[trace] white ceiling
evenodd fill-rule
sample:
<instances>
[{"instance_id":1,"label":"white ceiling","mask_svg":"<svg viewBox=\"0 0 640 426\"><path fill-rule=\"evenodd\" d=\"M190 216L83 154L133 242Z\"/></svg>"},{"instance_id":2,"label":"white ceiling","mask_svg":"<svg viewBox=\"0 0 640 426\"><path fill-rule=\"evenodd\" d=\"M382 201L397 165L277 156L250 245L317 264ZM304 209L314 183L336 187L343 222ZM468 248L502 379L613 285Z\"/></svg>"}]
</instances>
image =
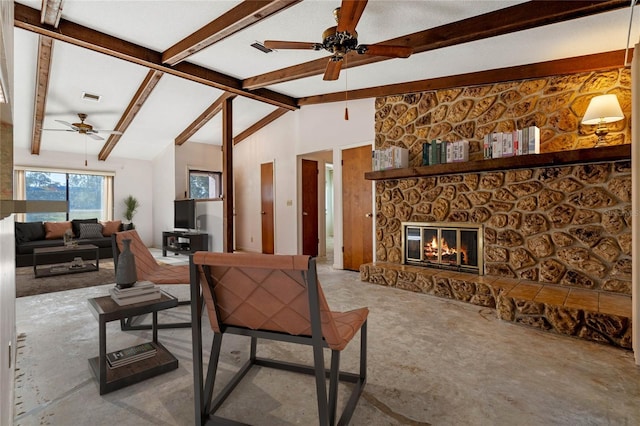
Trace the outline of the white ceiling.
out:
<instances>
[{"instance_id":1,"label":"white ceiling","mask_svg":"<svg viewBox=\"0 0 640 426\"><path fill-rule=\"evenodd\" d=\"M274 85L266 88L295 98L365 88L623 49L627 44L631 8L616 11L412 55L409 59L395 59L343 70L338 81L324 81L320 75ZM147 73L148 68L55 40L43 128L65 128L55 119L77 123L77 112L88 113L87 122L99 129L113 129ZM161 52L237 5L241 1L99 0L65 0L61 18ZM320 42L323 29L334 25L332 10L340 4L339 0L305 0L187 58L189 62L242 80L260 74L328 56L327 52L283 50L265 54L251 47L251 43L267 39ZM224 92L217 89L170 75L165 74L112 152L111 156L150 160L168 145ZM370 0L357 26L359 43L372 44L514 5L522 1L410 1ZM15 29L14 146L30 150L32 136L38 35L21 29ZM72 152L96 156L104 143L75 133L44 131L41 142L41 153L48 151ZM242 97L234 99L233 134L237 135L277 107ZM189 140L202 143L221 144L222 124L218 114ZM631 27L630 46L638 41L640 33L637 15ZM82 92L102 95L100 102L81 100ZM42 0L21 0L17 2L39 10Z\"/></svg>"}]
</instances>

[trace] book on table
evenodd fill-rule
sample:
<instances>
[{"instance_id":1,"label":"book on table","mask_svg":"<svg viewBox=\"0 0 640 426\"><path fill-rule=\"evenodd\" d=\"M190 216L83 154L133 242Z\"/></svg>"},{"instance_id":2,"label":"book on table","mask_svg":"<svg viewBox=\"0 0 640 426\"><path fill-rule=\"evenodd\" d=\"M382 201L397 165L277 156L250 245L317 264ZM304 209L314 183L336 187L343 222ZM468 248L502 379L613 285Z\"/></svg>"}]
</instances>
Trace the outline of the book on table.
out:
<instances>
[{"instance_id":1,"label":"book on table","mask_svg":"<svg viewBox=\"0 0 640 426\"><path fill-rule=\"evenodd\" d=\"M120 306L128 305L158 299L161 297L161 290L151 282L147 281L142 281L140 282L136 282L132 287L121 289L115 286L109 290L112 299Z\"/></svg>"},{"instance_id":2,"label":"book on table","mask_svg":"<svg viewBox=\"0 0 640 426\"><path fill-rule=\"evenodd\" d=\"M156 348L149 342L109 353L106 356L108 364L110 368L115 368L155 356L157 352Z\"/></svg>"}]
</instances>

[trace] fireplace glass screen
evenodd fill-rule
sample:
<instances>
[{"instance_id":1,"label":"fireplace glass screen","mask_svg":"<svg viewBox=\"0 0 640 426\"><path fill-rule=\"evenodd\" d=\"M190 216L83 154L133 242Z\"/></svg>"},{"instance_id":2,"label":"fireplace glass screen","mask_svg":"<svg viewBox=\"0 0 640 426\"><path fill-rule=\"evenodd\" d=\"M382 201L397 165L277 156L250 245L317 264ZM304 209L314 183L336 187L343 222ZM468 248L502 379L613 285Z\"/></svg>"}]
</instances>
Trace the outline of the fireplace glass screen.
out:
<instances>
[{"instance_id":1,"label":"fireplace glass screen","mask_svg":"<svg viewBox=\"0 0 640 426\"><path fill-rule=\"evenodd\" d=\"M480 228L473 228L451 227L449 223L444 226L430 226L426 224L404 225L404 249L405 263L429 266L450 269L480 272Z\"/></svg>"}]
</instances>

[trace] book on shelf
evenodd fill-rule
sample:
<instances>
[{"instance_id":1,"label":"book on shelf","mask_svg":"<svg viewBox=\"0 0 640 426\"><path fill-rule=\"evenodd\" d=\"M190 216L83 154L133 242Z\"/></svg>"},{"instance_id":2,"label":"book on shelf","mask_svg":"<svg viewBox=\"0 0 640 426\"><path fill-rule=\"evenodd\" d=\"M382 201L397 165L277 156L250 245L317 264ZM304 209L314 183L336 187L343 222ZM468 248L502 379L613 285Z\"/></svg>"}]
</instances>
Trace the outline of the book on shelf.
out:
<instances>
[{"instance_id":1,"label":"book on shelf","mask_svg":"<svg viewBox=\"0 0 640 426\"><path fill-rule=\"evenodd\" d=\"M505 132L507 133L503 133L502 140L502 157L510 157L514 155L513 133L511 132Z\"/></svg>"},{"instance_id":2,"label":"book on shelf","mask_svg":"<svg viewBox=\"0 0 640 426\"><path fill-rule=\"evenodd\" d=\"M447 162L447 150L448 150L451 143L446 141L442 141L440 145L440 151L441 155L440 156L439 163L444 164L448 163Z\"/></svg>"},{"instance_id":3,"label":"book on shelf","mask_svg":"<svg viewBox=\"0 0 640 426\"><path fill-rule=\"evenodd\" d=\"M422 166L424 166L429 165L429 155L430 143L426 142L425 141L422 145Z\"/></svg>"},{"instance_id":4,"label":"book on shelf","mask_svg":"<svg viewBox=\"0 0 640 426\"><path fill-rule=\"evenodd\" d=\"M523 155L536 154L540 154L540 129L536 125L529 126L509 132L491 132L484 136L483 145L485 159L506 157Z\"/></svg>"},{"instance_id":5,"label":"book on shelf","mask_svg":"<svg viewBox=\"0 0 640 426\"><path fill-rule=\"evenodd\" d=\"M402 168L408 168L408 149L394 146L384 149L374 150L372 153L372 167L374 171Z\"/></svg>"},{"instance_id":6,"label":"book on shelf","mask_svg":"<svg viewBox=\"0 0 640 426\"><path fill-rule=\"evenodd\" d=\"M452 162L464 162L469 161L469 140L464 139L449 143L453 145Z\"/></svg>"},{"instance_id":7,"label":"book on shelf","mask_svg":"<svg viewBox=\"0 0 640 426\"><path fill-rule=\"evenodd\" d=\"M540 154L540 129L536 126L529 126L528 129L528 148L529 154Z\"/></svg>"},{"instance_id":8,"label":"book on shelf","mask_svg":"<svg viewBox=\"0 0 640 426\"><path fill-rule=\"evenodd\" d=\"M492 148L491 150L492 154L492 158L501 158L503 154L503 133L499 132L501 133L493 133L492 136Z\"/></svg>"},{"instance_id":9,"label":"book on shelf","mask_svg":"<svg viewBox=\"0 0 640 426\"><path fill-rule=\"evenodd\" d=\"M109 353L106 356L108 364L110 368L115 368L155 356L157 350L153 344L149 342L145 343Z\"/></svg>"},{"instance_id":10,"label":"book on shelf","mask_svg":"<svg viewBox=\"0 0 640 426\"><path fill-rule=\"evenodd\" d=\"M430 142L429 157L429 165L431 165L440 164L441 156L441 145L442 141L440 140L435 140L435 139Z\"/></svg>"}]
</instances>

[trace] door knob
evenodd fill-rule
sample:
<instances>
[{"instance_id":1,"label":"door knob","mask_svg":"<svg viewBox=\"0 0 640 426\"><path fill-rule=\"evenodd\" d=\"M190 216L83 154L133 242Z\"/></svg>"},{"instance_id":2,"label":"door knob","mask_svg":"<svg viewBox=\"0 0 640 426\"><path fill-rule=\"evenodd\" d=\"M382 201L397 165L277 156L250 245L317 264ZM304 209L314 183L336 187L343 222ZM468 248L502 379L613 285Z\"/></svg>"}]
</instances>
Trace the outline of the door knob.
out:
<instances>
[{"instance_id":1,"label":"door knob","mask_svg":"<svg viewBox=\"0 0 640 426\"><path fill-rule=\"evenodd\" d=\"M261 212L262 215L266 215L266 212L265 211L261 211Z\"/></svg>"},{"instance_id":2,"label":"door knob","mask_svg":"<svg viewBox=\"0 0 640 426\"><path fill-rule=\"evenodd\" d=\"M369 218L373 217L373 213L369 213L365 214L365 217Z\"/></svg>"},{"instance_id":3,"label":"door knob","mask_svg":"<svg viewBox=\"0 0 640 426\"><path fill-rule=\"evenodd\" d=\"M306 212L301 213L304 215L302 216L308 216L308 213Z\"/></svg>"}]
</instances>

